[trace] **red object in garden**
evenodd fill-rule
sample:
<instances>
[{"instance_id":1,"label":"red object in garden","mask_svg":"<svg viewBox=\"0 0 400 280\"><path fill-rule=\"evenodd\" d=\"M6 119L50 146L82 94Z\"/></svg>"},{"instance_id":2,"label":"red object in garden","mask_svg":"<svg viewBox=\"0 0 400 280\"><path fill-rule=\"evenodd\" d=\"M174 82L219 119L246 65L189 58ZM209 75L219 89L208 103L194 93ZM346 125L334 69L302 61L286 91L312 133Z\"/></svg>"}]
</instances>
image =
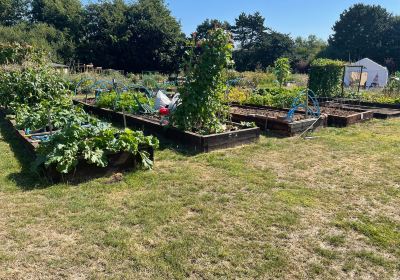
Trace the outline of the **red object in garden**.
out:
<instances>
[{"instance_id":1,"label":"red object in garden","mask_svg":"<svg viewBox=\"0 0 400 280\"><path fill-rule=\"evenodd\" d=\"M165 108L163 107L159 109L159 114L163 116L169 115L170 111L168 108Z\"/></svg>"}]
</instances>

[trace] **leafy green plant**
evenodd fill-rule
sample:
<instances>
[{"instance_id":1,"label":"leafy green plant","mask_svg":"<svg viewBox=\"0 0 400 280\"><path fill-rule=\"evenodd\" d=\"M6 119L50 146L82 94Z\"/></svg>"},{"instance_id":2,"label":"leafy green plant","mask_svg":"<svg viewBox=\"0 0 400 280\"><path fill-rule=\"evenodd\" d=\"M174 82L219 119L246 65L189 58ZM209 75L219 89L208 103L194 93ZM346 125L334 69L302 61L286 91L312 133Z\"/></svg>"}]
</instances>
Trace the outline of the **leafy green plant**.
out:
<instances>
[{"instance_id":1,"label":"leafy green plant","mask_svg":"<svg viewBox=\"0 0 400 280\"><path fill-rule=\"evenodd\" d=\"M400 72L395 72L397 73L394 73L385 89L385 94L390 95L396 95L400 96Z\"/></svg>"},{"instance_id":2,"label":"leafy green plant","mask_svg":"<svg viewBox=\"0 0 400 280\"><path fill-rule=\"evenodd\" d=\"M67 173L73 170L81 160L85 160L89 163L102 167L108 166L108 155L123 152L127 152L134 155L140 155L144 168L151 168L153 164L148 155L142 148L148 146L156 148L159 140L151 136L145 137L142 132L135 132L128 129L121 131L99 122L85 113L83 109L72 104L69 94L68 85L62 77L46 66L38 64L34 64L26 67L3 68L0 72L0 105L7 106L15 113L18 128L45 129L48 125L57 130L51 135L49 140L40 142L37 152L36 168L43 165L46 167L55 166L56 170L62 173ZM116 96L116 105L124 107L131 103L133 99L128 95Z\"/></svg>"},{"instance_id":3,"label":"leafy green plant","mask_svg":"<svg viewBox=\"0 0 400 280\"><path fill-rule=\"evenodd\" d=\"M298 97L299 93L304 88L297 87L289 88L285 88L273 87L271 88L265 88L257 89L246 101L246 103L257 105L262 105L275 107L280 108L290 108L294 100Z\"/></svg>"},{"instance_id":4,"label":"leafy green plant","mask_svg":"<svg viewBox=\"0 0 400 280\"><path fill-rule=\"evenodd\" d=\"M70 95L71 92L67 89L64 80L52 68L45 66L30 66L28 67L4 68L0 70L0 105L5 106L10 106L10 104L25 104L29 106L34 105L44 100L55 100Z\"/></svg>"},{"instance_id":5,"label":"leafy green plant","mask_svg":"<svg viewBox=\"0 0 400 280\"><path fill-rule=\"evenodd\" d=\"M14 108L17 126L17 128L22 129L38 130L39 129L47 129L50 124L54 130L62 128L67 125L72 123L81 124L89 123L93 119L80 107L74 106L69 98L66 99L62 99L50 101L43 101L33 106L29 106L25 104L22 104Z\"/></svg>"},{"instance_id":6,"label":"leafy green plant","mask_svg":"<svg viewBox=\"0 0 400 280\"><path fill-rule=\"evenodd\" d=\"M291 70L289 60L288 58L283 57L278 59L274 62L274 72L280 87L289 80L291 74Z\"/></svg>"},{"instance_id":7,"label":"leafy green plant","mask_svg":"<svg viewBox=\"0 0 400 280\"><path fill-rule=\"evenodd\" d=\"M114 91L110 92L106 92L101 94L97 100L96 103L97 106L103 108L107 108L115 110L120 112L122 111L136 113L139 111L139 106L138 101L142 104L149 104L150 107L154 106L154 102L152 99L148 100L142 93L138 92L124 92L119 94Z\"/></svg>"},{"instance_id":8,"label":"leafy green plant","mask_svg":"<svg viewBox=\"0 0 400 280\"><path fill-rule=\"evenodd\" d=\"M326 59L316 59L311 63L309 79L309 87L317 96L328 97L333 97L341 95L341 86L343 77L344 65L342 61Z\"/></svg>"},{"instance_id":9,"label":"leafy green plant","mask_svg":"<svg viewBox=\"0 0 400 280\"><path fill-rule=\"evenodd\" d=\"M186 66L187 72L185 84L179 89L181 102L171 117L172 124L183 130L187 130L204 134L217 133L224 130L224 123L228 115L228 111L225 105L223 105L223 99L227 88L226 83L226 75L227 69L232 63L232 56L233 46L230 35L222 29L216 29L209 32L205 40L197 41L195 37L187 53Z\"/></svg>"},{"instance_id":10,"label":"leafy green plant","mask_svg":"<svg viewBox=\"0 0 400 280\"><path fill-rule=\"evenodd\" d=\"M0 64L17 64L21 65L27 62L41 63L47 59L43 50L38 49L26 44L12 43L0 43Z\"/></svg>"},{"instance_id":11,"label":"leafy green plant","mask_svg":"<svg viewBox=\"0 0 400 280\"><path fill-rule=\"evenodd\" d=\"M233 88L230 88L225 98L226 103L227 102L231 102L244 103L248 98L250 96L251 90L242 88L235 87L231 87Z\"/></svg>"},{"instance_id":12,"label":"leafy green plant","mask_svg":"<svg viewBox=\"0 0 400 280\"><path fill-rule=\"evenodd\" d=\"M128 152L134 155L139 154L142 160L142 164L144 168L152 168L153 163L149 158L147 152L141 150L140 147L145 145L157 148L159 143L156 137L146 136L140 131L134 131L127 129L120 131L102 123L97 123L90 126L81 126L77 124L72 124L55 133L48 142L42 142L38 150L38 156L34 167L38 167L43 164L47 167L55 165L57 171L61 173L68 173L76 167L80 160L85 160L89 163L101 167L106 167L108 164L107 155L123 151Z\"/></svg>"}]
</instances>

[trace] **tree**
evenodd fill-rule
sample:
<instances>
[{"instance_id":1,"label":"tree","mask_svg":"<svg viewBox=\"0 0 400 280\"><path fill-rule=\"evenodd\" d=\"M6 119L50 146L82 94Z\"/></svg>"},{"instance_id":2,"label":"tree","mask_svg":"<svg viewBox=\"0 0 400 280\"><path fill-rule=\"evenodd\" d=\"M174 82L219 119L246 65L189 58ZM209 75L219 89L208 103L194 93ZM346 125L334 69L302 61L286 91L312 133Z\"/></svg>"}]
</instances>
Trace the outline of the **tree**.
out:
<instances>
[{"instance_id":1,"label":"tree","mask_svg":"<svg viewBox=\"0 0 400 280\"><path fill-rule=\"evenodd\" d=\"M264 19L258 11L257 13L247 15L243 13L235 20L235 26L232 27L233 37L238 44L238 48L233 54L237 70L242 71L249 70L253 70L260 67L263 68L273 64L276 59L283 56L291 56L293 45L293 41L289 35L280 33L272 30L264 25Z\"/></svg>"},{"instance_id":2,"label":"tree","mask_svg":"<svg viewBox=\"0 0 400 280\"><path fill-rule=\"evenodd\" d=\"M80 60L87 63L92 62L97 65L104 67L124 70L132 72L151 71L157 71L168 72L177 71L179 63L179 58L184 37L179 24L167 8L163 0L140 0L133 4L127 4L122 0L116 0L112 2L102 2L89 5L85 8L81 38L79 46L79 56Z\"/></svg>"},{"instance_id":3,"label":"tree","mask_svg":"<svg viewBox=\"0 0 400 280\"><path fill-rule=\"evenodd\" d=\"M119 57L123 57L123 59L128 59L123 51L122 43L128 41L126 34L127 27L126 14L128 11L128 6L121 0L110 2L105 1L94 4L89 4L84 10L82 22L82 26L78 48L78 58L85 63L92 63L107 68L120 69L119 64Z\"/></svg>"},{"instance_id":4,"label":"tree","mask_svg":"<svg viewBox=\"0 0 400 280\"><path fill-rule=\"evenodd\" d=\"M258 11L252 15L243 13L239 15L239 17L235 19L235 24L232 28L233 37L235 41L239 42L240 48L245 49L251 49L256 45L262 43L265 37L265 33L267 29L264 25L265 19Z\"/></svg>"},{"instance_id":5,"label":"tree","mask_svg":"<svg viewBox=\"0 0 400 280\"><path fill-rule=\"evenodd\" d=\"M173 72L178 70L180 60L179 58L182 53L182 48L185 37L181 30L180 23L172 16L170 11L163 0L140 0L135 4L130 6L127 12L127 28L125 36L124 47L123 51L126 57L121 56L120 65L123 65L125 69L136 72L145 70L152 71Z\"/></svg>"},{"instance_id":6,"label":"tree","mask_svg":"<svg viewBox=\"0 0 400 280\"><path fill-rule=\"evenodd\" d=\"M206 38L207 34L209 31L217 28L221 28L225 30L230 30L231 27L229 23L225 21L223 22L220 21L216 19L206 19L204 22L199 25L198 26L196 30L196 36L198 39L202 39Z\"/></svg>"},{"instance_id":7,"label":"tree","mask_svg":"<svg viewBox=\"0 0 400 280\"><path fill-rule=\"evenodd\" d=\"M378 5L372 5L357 4L344 11L340 16L340 18L333 27L334 34L329 39L329 50L328 54L333 57L345 60L351 59L356 60L366 57L376 60L382 63L384 59L384 52L382 51L386 41L385 34L390 27L392 15L385 9Z\"/></svg>"},{"instance_id":8,"label":"tree","mask_svg":"<svg viewBox=\"0 0 400 280\"><path fill-rule=\"evenodd\" d=\"M234 52L234 58L236 67L238 71L254 70L259 67L265 68L273 64L275 60L282 56L291 57L293 50L293 41L289 35L273 31L269 31L261 42L256 44L251 47L249 45L247 49L239 49Z\"/></svg>"},{"instance_id":9,"label":"tree","mask_svg":"<svg viewBox=\"0 0 400 280\"><path fill-rule=\"evenodd\" d=\"M297 37L294 42L293 59L293 63L294 67L298 72L303 73L307 72L310 62L312 61L326 48L327 44L324 40L318 38L314 35L309 35L307 38Z\"/></svg>"},{"instance_id":10,"label":"tree","mask_svg":"<svg viewBox=\"0 0 400 280\"><path fill-rule=\"evenodd\" d=\"M48 53L52 60L57 62L66 63L75 56L75 45L73 41L67 33L60 31L49 25L44 23L30 24L24 22L11 26L0 26L0 43L13 43L28 44L43 50Z\"/></svg>"},{"instance_id":11,"label":"tree","mask_svg":"<svg viewBox=\"0 0 400 280\"><path fill-rule=\"evenodd\" d=\"M80 16L82 12L82 6L80 0L32 0L32 9L31 13L33 22L39 22L46 23L53 26L59 30L69 29L76 33L80 22Z\"/></svg>"},{"instance_id":12,"label":"tree","mask_svg":"<svg viewBox=\"0 0 400 280\"><path fill-rule=\"evenodd\" d=\"M383 50L385 50L385 61L384 63L388 68L391 72L395 72L396 70L400 70L400 43L399 45L400 39L400 16L396 16L398 17L393 18L390 26L383 37L386 38L385 43Z\"/></svg>"},{"instance_id":13,"label":"tree","mask_svg":"<svg viewBox=\"0 0 400 280\"><path fill-rule=\"evenodd\" d=\"M29 15L29 0L0 0L0 25L10 26L11 25L17 24L23 21L28 19Z\"/></svg>"}]
</instances>

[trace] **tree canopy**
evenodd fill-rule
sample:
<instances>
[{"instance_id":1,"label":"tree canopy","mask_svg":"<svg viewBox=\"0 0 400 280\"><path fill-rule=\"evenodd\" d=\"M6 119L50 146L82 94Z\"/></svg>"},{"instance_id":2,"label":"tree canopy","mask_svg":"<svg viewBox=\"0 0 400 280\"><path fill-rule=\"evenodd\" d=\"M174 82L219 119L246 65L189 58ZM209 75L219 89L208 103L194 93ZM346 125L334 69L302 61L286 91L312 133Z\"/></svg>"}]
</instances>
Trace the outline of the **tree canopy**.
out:
<instances>
[{"instance_id":1,"label":"tree canopy","mask_svg":"<svg viewBox=\"0 0 400 280\"><path fill-rule=\"evenodd\" d=\"M368 57L382 64L388 59L394 60L400 67L400 62L398 53L399 37L399 32L398 18L395 17L380 5L375 5L355 4L341 14L339 19L333 27L333 34L329 39L329 47L324 55L328 57L353 61Z\"/></svg>"},{"instance_id":2,"label":"tree canopy","mask_svg":"<svg viewBox=\"0 0 400 280\"><path fill-rule=\"evenodd\" d=\"M238 48L234 53L234 59L236 64L236 68L241 71L248 70L253 70L257 68L265 68L273 64L276 59L283 56L291 56L294 45L293 41L289 35L277 32L265 26L265 18L260 15L257 11L254 15L241 13L235 21L235 25L231 28L234 40L237 42Z\"/></svg>"}]
</instances>

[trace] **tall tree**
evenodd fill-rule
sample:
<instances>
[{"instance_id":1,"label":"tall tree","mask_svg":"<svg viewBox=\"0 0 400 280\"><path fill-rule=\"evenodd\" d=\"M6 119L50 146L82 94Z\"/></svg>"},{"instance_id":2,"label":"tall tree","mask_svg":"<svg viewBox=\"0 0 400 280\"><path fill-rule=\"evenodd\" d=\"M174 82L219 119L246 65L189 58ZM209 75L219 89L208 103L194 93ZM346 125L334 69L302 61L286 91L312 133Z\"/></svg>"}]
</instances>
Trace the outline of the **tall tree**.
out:
<instances>
[{"instance_id":1,"label":"tall tree","mask_svg":"<svg viewBox=\"0 0 400 280\"><path fill-rule=\"evenodd\" d=\"M351 59L356 60L364 57L368 57L378 61L383 62L384 58L384 52L382 51L386 40L385 36L386 32L390 26L392 15L384 8L378 5L372 5L357 4L344 11L340 16L340 18L333 27L334 34L329 39L329 52L331 56L345 60Z\"/></svg>"},{"instance_id":2,"label":"tall tree","mask_svg":"<svg viewBox=\"0 0 400 280\"><path fill-rule=\"evenodd\" d=\"M8 26L20 23L20 22L28 19L29 15L29 10L30 6L29 4L30 0L0 0L0 25L3 25Z\"/></svg>"},{"instance_id":3,"label":"tall tree","mask_svg":"<svg viewBox=\"0 0 400 280\"><path fill-rule=\"evenodd\" d=\"M140 0L132 4L127 4L122 0L114 0L113 2L105 1L87 6L85 10L79 51L80 59L87 63L92 62L100 66L124 70L133 72L150 71L154 70L168 72L177 70L179 61L179 54L184 37L179 24L168 9L163 0Z\"/></svg>"},{"instance_id":4,"label":"tall tree","mask_svg":"<svg viewBox=\"0 0 400 280\"><path fill-rule=\"evenodd\" d=\"M293 41L288 34L283 34L272 30L263 25L265 20L257 11L254 15L247 15L243 13L235 20L235 26L232 27L234 38L237 43L238 47L234 54L234 58L237 70L241 71L248 70L253 70L259 67L265 68L268 66L273 64L276 59L283 56L290 57L293 49Z\"/></svg>"},{"instance_id":5,"label":"tall tree","mask_svg":"<svg viewBox=\"0 0 400 280\"><path fill-rule=\"evenodd\" d=\"M251 14L247 14L243 13L239 15L239 17L235 20L235 24L232 29L233 36L235 41L237 41L242 49L248 49L253 48L255 44L261 44L265 37L265 33L268 29L264 26L265 18L258 12Z\"/></svg>"},{"instance_id":6,"label":"tall tree","mask_svg":"<svg viewBox=\"0 0 400 280\"><path fill-rule=\"evenodd\" d=\"M156 70L167 72L176 71L178 67L179 61L177 54L181 51L179 47L183 45L184 35L181 30L180 23L172 16L170 11L163 0L138 0L138 2L130 7L127 13L127 31L126 36L127 40L123 51L129 58L119 62L127 69L137 72L145 70L151 71Z\"/></svg>"},{"instance_id":7,"label":"tall tree","mask_svg":"<svg viewBox=\"0 0 400 280\"><path fill-rule=\"evenodd\" d=\"M78 50L78 58L85 63L93 63L96 65L108 68L120 69L118 62L118 57L122 57L126 58L125 54L120 52L121 43L128 40L125 36L126 28L127 24L126 19L126 14L128 10L128 6L121 0L117 0L112 2L104 1L86 6L83 16L82 25Z\"/></svg>"},{"instance_id":8,"label":"tall tree","mask_svg":"<svg viewBox=\"0 0 400 280\"><path fill-rule=\"evenodd\" d=\"M53 26L59 30L69 29L76 33L80 23L80 16L82 12L82 6L80 0L32 0L32 9L31 13L33 22L39 22L46 23Z\"/></svg>"},{"instance_id":9,"label":"tall tree","mask_svg":"<svg viewBox=\"0 0 400 280\"><path fill-rule=\"evenodd\" d=\"M21 43L27 43L41 49L46 51L54 62L67 63L75 54L75 44L71 40L67 34L54 28L54 27L44 23L29 24L25 22L20 23L12 26L0 26L0 42L5 43L12 43L16 42Z\"/></svg>"},{"instance_id":10,"label":"tall tree","mask_svg":"<svg viewBox=\"0 0 400 280\"><path fill-rule=\"evenodd\" d=\"M217 28L221 28L225 30L230 30L231 26L230 25L227 21L222 22L216 19L206 19L204 22L197 26L196 32L197 34L196 35L198 39L202 39L206 38L207 34L209 31Z\"/></svg>"},{"instance_id":11,"label":"tall tree","mask_svg":"<svg viewBox=\"0 0 400 280\"><path fill-rule=\"evenodd\" d=\"M385 50L385 64L391 72L393 72L400 69L400 16L398 16L393 18L390 26L386 32L384 36L386 38L383 50Z\"/></svg>"}]
</instances>

